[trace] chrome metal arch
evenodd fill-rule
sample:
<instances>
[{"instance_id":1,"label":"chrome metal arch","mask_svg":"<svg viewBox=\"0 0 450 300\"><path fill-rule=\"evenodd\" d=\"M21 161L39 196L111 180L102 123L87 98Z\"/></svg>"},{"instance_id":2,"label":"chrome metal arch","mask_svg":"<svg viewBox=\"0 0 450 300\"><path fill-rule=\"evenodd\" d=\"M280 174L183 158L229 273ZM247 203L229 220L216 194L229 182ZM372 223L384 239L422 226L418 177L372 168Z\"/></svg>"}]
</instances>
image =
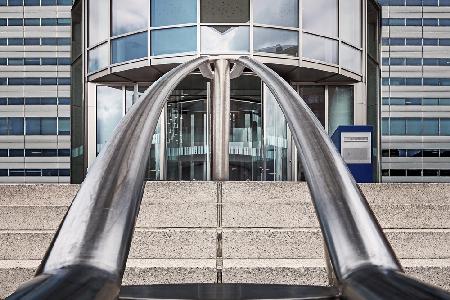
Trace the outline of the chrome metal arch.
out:
<instances>
[{"instance_id":1,"label":"chrome metal arch","mask_svg":"<svg viewBox=\"0 0 450 300\"><path fill-rule=\"evenodd\" d=\"M209 57L199 57L172 69L151 86L120 122L112 137L91 167L57 232L37 272L36 277L21 287L8 299L117 299L129 251L142 197L149 150L151 145L149 141L154 133L160 114L168 98L180 81L197 68L209 61Z\"/></svg>"},{"instance_id":2,"label":"chrome metal arch","mask_svg":"<svg viewBox=\"0 0 450 300\"><path fill-rule=\"evenodd\" d=\"M174 68L150 87L119 124L112 137L92 167L61 224L43 260L35 278L18 289L9 299L50 299L85 299L108 300L117 299L142 196L150 142L161 112L169 96L181 80L194 70L209 62L209 57L200 57ZM401 274L401 267L366 201L342 160L317 119L293 88L270 68L250 58L244 57L234 61L240 65L249 68L263 80L274 95L285 115L300 152L310 190L336 277L344 299L450 299L447 293ZM215 62L219 69L227 70L225 82L230 78L229 60ZM226 100L226 91L217 91L221 100Z\"/></svg>"},{"instance_id":3,"label":"chrome metal arch","mask_svg":"<svg viewBox=\"0 0 450 300\"><path fill-rule=\"evenodd\" d=\"M326 247L326 253L330 258L332 266L328 266L329 275L336 275L337 285L341 288L342 296L347 299L450 299L450 295L440 289L429 286L417 280L404 275L401 266L366 200L349 171L345 163L318 120L297 92L273 70L261 63L249 57L241 57L234 62L250 69L267 85L279 104L286 118L298 149L305 174Z\"/></svg>"}]
</instances>

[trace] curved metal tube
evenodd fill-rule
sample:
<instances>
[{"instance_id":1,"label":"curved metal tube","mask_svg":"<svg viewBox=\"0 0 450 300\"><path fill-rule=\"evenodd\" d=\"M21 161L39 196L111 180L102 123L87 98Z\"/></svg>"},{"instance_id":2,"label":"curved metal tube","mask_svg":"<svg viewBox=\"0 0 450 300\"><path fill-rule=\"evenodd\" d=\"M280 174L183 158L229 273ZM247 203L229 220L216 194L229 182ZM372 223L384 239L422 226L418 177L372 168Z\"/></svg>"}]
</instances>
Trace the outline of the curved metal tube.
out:
<instances>
[{"instance_id":1,"label":"curved metal tube","mask_svg":"<svg viewBox=\"0 0 450 300\"><path fill-rule=\"evenodd\" d=\"M87 278L92 270L98 273L95 278L106 278L104 282L97 282L92 288L92 296L82 299L113 299L117 297L129 250L142 196L151 138L154 133L161 112L169 96L181 80L198 67L208 61L208 57L200 57L177 67L167 73L151 86L120 122L108 144L91 167L87 176L62 223L38 271L39 276L13 295L10 299L21 299L26 291L29 299L59 299L64 290L73 289L75 285L80 287L79 293L86 293L87 285L77 281ZM88 272L77 279L70 274L83 273L80 269ZM69 275L61 270L69 270ZM60 278L65 276L68 281ZM50 285L53 290L48 292ZM76 295L70 294L75 300Z\"/></svg>"},{"instance_id":2,"label":"curved metal tube","mask_svg":"<svg viewBox=\"0 0 450 300\"><path fill-rule=\"evenodd\" d=\"M338 280L341 280L349 275L355 270L365 265L379 266L387 269L400 270L401 267L390 245L386 239L364 196L360 191L344 162L327 135L322 126L312 112L294 89L276 73L268 67L248 57L244 57L237 60L236 62L252 70L261 78L271 91L277 100L288 122L298 148L308 184L332 263Z\"/></svg>"}]
</instances>

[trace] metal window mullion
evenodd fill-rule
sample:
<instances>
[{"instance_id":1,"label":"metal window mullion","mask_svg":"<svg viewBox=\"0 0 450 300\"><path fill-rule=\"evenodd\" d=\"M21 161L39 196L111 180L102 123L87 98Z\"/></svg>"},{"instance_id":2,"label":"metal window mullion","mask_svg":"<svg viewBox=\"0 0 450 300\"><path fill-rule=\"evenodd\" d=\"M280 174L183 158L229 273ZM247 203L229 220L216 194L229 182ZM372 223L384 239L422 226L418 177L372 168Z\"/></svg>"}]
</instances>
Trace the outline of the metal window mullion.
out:
<instances>
[{"instance_id":1,"label":"metal window mullion","mask_svg":"<svg viewBox=\"0 0 450 300\"><path fill-rule=\"evenodd\" d=\"M200 23L201 21L200 16L201 12L200 7L200 0L197 0L197 28L196 32L197 40L197 52L196 50L197 56L200 56L201 54L201 38L200 29L201 31Z\"/></svg>"},{"instance_id":2,"label":"metal window mullion","mask_svg":"<svg viewBox=\"0 0 450 300\"><path fill-rule=\"evenodd\" d=\"M250 19L250 30L249 34L250 42L249 48L250 52L250 56L252 57L254 52L254 22L253 17L254 19L253 12L253 4L254 0L249 0L249 5L250 5L249 9Z\"/></svg>"}]
</instances>

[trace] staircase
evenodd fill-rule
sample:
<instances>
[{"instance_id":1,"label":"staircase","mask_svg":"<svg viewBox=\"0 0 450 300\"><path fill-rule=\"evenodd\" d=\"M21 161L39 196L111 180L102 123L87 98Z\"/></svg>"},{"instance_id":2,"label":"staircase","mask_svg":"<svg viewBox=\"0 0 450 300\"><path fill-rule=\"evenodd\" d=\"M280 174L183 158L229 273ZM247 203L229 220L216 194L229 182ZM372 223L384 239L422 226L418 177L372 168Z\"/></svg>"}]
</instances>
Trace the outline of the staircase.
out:
<instances>
[{"instance_id":1,"label":"staircase","mask_svg":"<svg viewBox=\"0 0 450 300\"><path fill-rule=\"evenodd\" d=\"M328 281L324 257L324 247L306 184L302 183L234 182L150 182L146 187L127 265L123 285L144 285L160 283L261 283L327 285ZM374 184L361 187L407 273L415 277L450 291L450 185L440 184ZM78 189L77 185L1 185L0 190L0 289L0 298L4 298L16 289L20 283L32 278L59 224Z\"/></svg>"}]
</instances>

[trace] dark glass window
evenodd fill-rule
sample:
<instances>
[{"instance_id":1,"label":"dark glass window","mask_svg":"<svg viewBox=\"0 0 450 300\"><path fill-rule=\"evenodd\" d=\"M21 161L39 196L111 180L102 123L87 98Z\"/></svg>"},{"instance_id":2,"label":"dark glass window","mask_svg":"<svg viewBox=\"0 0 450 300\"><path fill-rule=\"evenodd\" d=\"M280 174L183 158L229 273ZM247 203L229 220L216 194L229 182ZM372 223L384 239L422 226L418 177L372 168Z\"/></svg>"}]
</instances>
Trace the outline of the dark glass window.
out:
<instances>
[{"instance_id":1,"label":"dark glass window","mask_svg":"<svg viewBox=\"0 0 450 300\"><path fill-rule=\"evenodd\" d=\"M440 153L440 151L435 149L430 149L428 150L423 150L423 157L439 157Z\"/></svg>"},{"instance_id":2,"label":"dark glass window","mask_svg":"<svg viewBox=\"0 0 450 300\"><path fill-rule=\"evenodd\" d=\"M24 60L24 64L27 65L40 65L40 59L38 58L25 58Z\"/></svg>"},{"instance_id":3,"label":"dark glass window","mask_svg":"<svg viewBox=\"0 0 450 300\"><path fill-rule=\"evenodd\" d=\"M39 176L40 178L41 174L41 170L39 169L26 169L25 172L25 176L35 176L33 177Z\"/></svg>"},{"instance_id":4,"label":"dark glass window","mask_svg":"<svg viewBox=\"0 0 450 300\"><path fill-rule=\"evenodd\" d=\"M57 105L57 98L45 97L46 98L41 98L40 101L42 105Z\"/></svg>"},{"instance_id":5,"label":"dark glass window","mask_svg":"<svg viewBox=\"0 0 450 300\"><path fill-rule=\"evenodd\" d=\"M42 172L42 176L54 176L52 177L58 176L58 169L43 169Z\"/></svg>"},{"instance_id":6,"label":"dark glass window","mask_svg":"<svg viewBox=\"0 0 450 300\"><path fill-rule=\"evenodd\" d=\"M70 176L70 169L59 169L59 176Z\"/></svg>"},{"instance_id":7,"label":"dark glass window","mask_svg":"<svg viewBox=\"0 0 450 300\"><path fill-rule=\"evenodd\" d=\"M408 149L407 152L407 157L423 157L423 151L419 149Z\"/></svg>"},{"instance_id":8,"label":"dark glass window","mask_svg":"<svg viewBox=\"0 0 450 300\"><path fill-rule=\"evenodd\" d=\"M38 18L26 18L28 19L24 19L24 25L27 26L40 26L40 19Z\"/></svg>"},{"instance_id":9,"label":"dark glass window","mask_svg":"<svg viewBox=\"0 0 450 300\"><path fill-rule=\"evenodd\" d=\"M440 135L443 136L450 136L450 119L445 118L440 120Z\"/></svg>"},{"instance_id":10,"label":"dark glass window","mask_svg":"<svg viewBox=\"0 0 450 300\"><path fill-rule=\"evenodd\" d=\"M439 44L439 40L437 39L436 39L427 38L423 39L423 45L428 46L437 46Z\"/></svg>"},{"instance_id":11,"label":"dark glass window","mask_svg":"<svg viewBox=\"0 0 450 300\"><path fill-rule=\"evenodd\" d=\"M41 103L41 102L40 98L26 98L25 100L25 104L30 105L40 105Z\"/></svg>"},{"instance_id":12,"label":"dark glass window","mask_svg":"<svg viewBox=\"0 0 450 300\"><path fill-rule=\"evenodd\" d=\"M226 1L208 0L201 0L200 4L201 8L201 23L248 23L250 20L250 0L230 0Z\"/></svg>"},{"instance_id":13,"label":"dark glass window","mask_svg":"<svg viewBox=\"0 0 450 300\"><path fill-rule=\"evenodd\" d=\"M41 40L38 38L26 38L24 41L24 45L39 45L41 44Z\"/></svg>"},{"instance_id":14,"label":"dark glass window","mask_svg":"<svg viewBox=\"0 0 450 300\"><path fill-rule=\"evenodd\" d=\"M427 19L423 19L423 25L426 26L438 26L439 24L438 19L428 18Z\"/></svg>"},{"instance_id":15,"label":"dark glass window","mask_svg":"<svg viewBox=\"0 0 450 300\"><path fill-rule=\"evenodd\" d=\"M41 25L44 26L56 26L57 24L57 20L54 18L43 18L41 21Z\"/></svg>"},{"instance_id":16,"label":"dark glass window","mask_svg":"<svg viewBox=\"0 0 450 300\"><path fill-rule=\"evenodd\" d=\"M407 172L407 176L422 176L422 170L420 169L408 169Z\"/></svg>"},{"instance_id":17,"label":"dark glass window","mask_svg":"<svg viewBox=\"0 0 450 300\"><path fill-rule=\"evenodd\" d=\"M39 135L41 134L40 125L40 118L26 118L26 134L29 135Z\"/></svg>"},{"instance_id":18,"label":"dark glass window","mask_svg":"<svg viewBox=\"0 0 450 300\"><path fill-rule=\"evenodd\" d=\"M8 45L23 45L24 43L24 39L22 38L9 38L8 41Z\"/></svg>"},{"instance_id":19,"label":"dark glass window","mask_svg":"<svg viewBox=\"0 0 450 300\"><path fill-rule=\"evenodd\" d=\"M450 157L450 149L441 149L440 152L440 157Z\"/></svg>"},{"instance_id":20,"label":"dark glass window","mask_svg":"<svg viewBox=\"0 0 450 300\"><path fill-rule=\"evenodd\" d=\"M391 169L390 172L390 176L406 176L406 170L402 169Z\"/></svg>"},{"instance_id":21,"label":"dark glass window","mask_svg":"<svg viewBox=\"0 0 450 300\"><path fill-rule=\"evenodd\" d=\"M8 119L9 135L23 135L24 131L24 125L23 118L13 117L9 118Z\"/></svg>"},{"instance_id":22,"label":"dark glass window","mask_svg":"<svg viewBox=\"0 0 450 300\"><path fill-rule=\"evenodd\" d=\"M9 176L17 177L20 176L25 176L25 170L23 169L10 169L9 172Z\"/></svg>"},{"instance_id":23,"label":"dark glass window","mask_svg":"<svg viewBox=\"0 0 450 300\"><path fill-rule=\"evenodd\" d=\"M9 18L8 21L8 26L23 26L24 22L23 19L15 18Z\"/></svg>"},{"instance_id":24,"label":"dark glass window","mask_svg":"<svg viewBox=\"0 0 450 300\"><path fill-rule=\"evenodd\" d=\"M3 176L8 176L8 169L0 169L0 176L5 177Z\"/></svg>"},{"instance_id":25,"label":"dark glass window","mask_svg":"<svg viewBox=\"0 0 450 300\"><path fill-rule=\"evenodd\" d=\"M70 157L70 149L58 149L58 156L63 157Z\"/></svg>"},{"instance_id":26,"label":"dark glass window","mask_svg":"<svg viewBox=\"0 0 450 300\"><path fill-rule=\"evenodd\" d=\"M56 5L56 0L41 0L41 5L44 6L51 6Z\"/></svg>"},{"instance_id":27,"label":"dark glass window","mask_svg":"<svg viewBox=\"0 0 450 300\"><path fill-rule=\"evenodd\" d=\"M382 152L382 157L389 157L389 150L387 149L383 149Z\"/></svg>"},{"instance_id":28,"label":"dark glass window","mask_svg":"<svg viewBox=\"0 0 450 300\"><path fill-rule=\"evenodd\" d=\"M439 170L429 169L424 169L423 172L423 176L431 176L429 177L439 176Z\"/></svg>"},{"instance_id":29,"label":"dark glass window","mask_svg":"<svg viewBox=\"0 0 450 300\"><path fill-rule=\"evenodd\" d=\"M416 18L407 18L406 21L406 25L409 26L422 26L422 19Z\"/></svg>"},{"instance_id":30,"label":"dark glass window","mask_svg":"<svg viewBox=\"0 0 450 300\"><path fill-rule=\"evenodd\" d=\"M0 118L0 135L8 135L8 122L7 118L1 117Z\"/></svg>"},{"instance_id":31,"label":"dark glass window","mask_svg":"<svg viewBox=\"0 0 450 300\"><path fill-rule=\"evenodd\" d=\"M9 156L12 157L24 157L24 149L10 149L9 152Z\"/></svg>"},{"instance_id":32,"label":"dark glass window","mask_svg":"<svg viewBox=\"0 0 450 300\"><path fill-rule=\"evenodd\" d=\"M389 176L389 170L387 169L383 169L382 172L382 176Z\"/></svg>"},{"instance_id":33,"label":"dark glass window","mask_svg":"<svg viewBox=\"0 0 450 300\"><path fill-rule=\"evenodd\" d=\"M57 99L60 101L58 103L61 105L70 105L71 103L71 99L69 98L61 98Z\"/></svg>"},{"instance_id":34,"label":"dark glass window","mask_svg":"<svg viewBox=\"0 0 450 300\"><path fill-rule=\"evenodd\" d=\"M57 65L57 59L55 58L42 58L42 65Z\"/></svg>"},{"instance_id":35,"label":"dark glass window","mask_svg":"<svg viewBox=\"0 0 450 300\"><path fill-rule=\"evenodd\" d=\"M8 157L8 150L6 149L0 149L0 157Z\"/></svg>"},{"instance_id":36,"label":"dark glass window","mask_svg":"<svg viewBox=\"0 0 450 300\"><path fill-rule=\"evenodd\" d=\"M24 98L9 98L8 101L8 105L23 105L24 103Z\"/></svg>"},{"instance_id":37,"label":"dark glass window","mask_svg":"<svg viewBox=\"0 0 450 300\"><path fill-rule=\"evenodd\" d=\"M40 6L40 0L25 0L25 5L28 6Z\"/></svg>"},{"instance_id":38,"label":"dark glass window","mask_svg":"<svg viewBox=\"0 0 450 300\"><path fill-rule=\"evenodd\" d=\"M440 170L440 176L446 176L444 177L450 176L450 170Z\"/></svg>"}]
</instances>

